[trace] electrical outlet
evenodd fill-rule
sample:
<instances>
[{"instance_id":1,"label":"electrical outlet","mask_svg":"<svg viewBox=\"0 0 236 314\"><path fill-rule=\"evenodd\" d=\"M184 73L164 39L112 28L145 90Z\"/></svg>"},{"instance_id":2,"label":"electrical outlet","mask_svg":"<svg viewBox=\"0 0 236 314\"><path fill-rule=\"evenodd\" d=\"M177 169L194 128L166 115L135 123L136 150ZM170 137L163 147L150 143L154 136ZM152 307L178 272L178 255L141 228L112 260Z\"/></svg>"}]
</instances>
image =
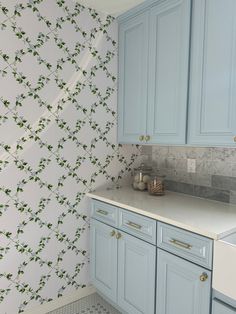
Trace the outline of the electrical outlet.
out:
<instances>
[{"instance_id":1,"label":"electrical outlet","mask_svg":"<svg viewBox=\"0 0 236 314\"><path fill-rule=\"evenodd\" d=\"M190 173L196 173L196 159L187 159L187 172Z\"/></svg>"}]
</instances>

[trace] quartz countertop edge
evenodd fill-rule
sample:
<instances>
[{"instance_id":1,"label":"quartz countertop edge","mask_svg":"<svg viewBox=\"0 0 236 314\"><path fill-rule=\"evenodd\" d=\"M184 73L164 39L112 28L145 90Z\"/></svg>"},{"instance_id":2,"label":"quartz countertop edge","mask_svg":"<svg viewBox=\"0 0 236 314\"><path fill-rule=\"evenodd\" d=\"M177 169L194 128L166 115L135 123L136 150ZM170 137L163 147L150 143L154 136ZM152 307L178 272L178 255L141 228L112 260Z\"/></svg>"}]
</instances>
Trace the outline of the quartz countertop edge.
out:
<instances>
[{"instance_id":1,"label":"quartz countertop edge","mask_svg":"<svg viewBox=\"0 0 236 314\"><path fill-rule=\"evenodd\" d=\"M195 197L180 193L171 192L167 191L166 195L161 197L151 196L146 192L138 192L128 187L124 187L120 189L113 189L101 188L86 194L89 197L130 211L186 230L215 240L219 240L230 234L236 232L236 207L235 205L218 202Z\"/></svg>"}]
</instances>

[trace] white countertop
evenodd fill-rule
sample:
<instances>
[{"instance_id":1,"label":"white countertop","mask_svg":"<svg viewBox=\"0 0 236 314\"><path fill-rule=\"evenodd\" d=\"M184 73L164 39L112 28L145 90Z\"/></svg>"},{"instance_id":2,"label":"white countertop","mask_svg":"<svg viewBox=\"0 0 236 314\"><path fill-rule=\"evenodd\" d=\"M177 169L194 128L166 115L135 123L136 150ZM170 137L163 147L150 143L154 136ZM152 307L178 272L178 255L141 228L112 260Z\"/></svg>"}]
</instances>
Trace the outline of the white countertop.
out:
<instances>
[{"instance_id":1,"label":"white countertop","mask_svg":"<svg viewBox=\"0 0 236 314\"><path fill-rule=\"evenodd\" d=\"M236 206L224 203L208 200L177 193L167 191L165 196L158 197L156 196L151 196L146 192L141 192L135 191L130 187L124 187L120 189L108 190L105 188L101 188L93 192L88 193L87 196L134 212L181 228L185 229L216 240L220 239L227 235L236 231Z\"/></svg>"}]
</instances>

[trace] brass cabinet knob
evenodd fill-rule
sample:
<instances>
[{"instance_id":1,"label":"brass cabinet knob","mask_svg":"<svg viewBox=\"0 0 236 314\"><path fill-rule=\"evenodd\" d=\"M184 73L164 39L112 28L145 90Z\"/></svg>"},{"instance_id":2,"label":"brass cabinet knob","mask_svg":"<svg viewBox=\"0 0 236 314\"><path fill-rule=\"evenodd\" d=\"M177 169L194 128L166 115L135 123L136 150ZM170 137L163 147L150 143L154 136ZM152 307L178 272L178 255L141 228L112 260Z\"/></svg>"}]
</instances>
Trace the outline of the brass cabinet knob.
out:
<instances>
[{"instance_id":1,"label":"brass cabinet knob","mask_svg":"<svg viewBox=\"0 0 236 314\"><path fill-rule=\"evenodd\" d=\"M140 136L139 137L139 141L144 141L144 136L142 135Z\"/></svg>"},{"instance_id":2,"label":"brass cabinet knob","mask_svg":"<svg viewBox=\"0 0 236 314\"><path fill-rule=\"evenodd\" d=\"M236 135L234 138L234 142L236 143Z\"/></svg>"},{"instance_id":3,"label":"brass cabinet knob","mask_svg":"<svg viewBox=\"0 0 236 314\"><path fill-rule=\"evenodd\" d=\"M110 234L112 238L114 236L115 236L116 233L115 230L112 230Z\"/></svg>"},{"instance_id":4,"label":"brass cabinet knob","mask_svg":"<svg viewBox=\"0 0 236 314\"><path fill-rule=\"evenodd\" d=\"M146 143L147 142L150 141L150 136L148 134L145 138Z\"/></svg>"},{"instance_id":5,"label":"brass cabinet knob","mask_svg":"<svg viewBox=\"0 0 236 314\"><path fill-rule=\"evenodd\" d=\"M208 277L207 273L202 273L200 276L200 280L201 282L205 282L208 278Z\"/></svg>"},{"instance_id":6,"label":"brass cabinet knob","mask_svg":"<svg viewBox=\"0 0 236 314\"><path fill-rule=\"evenodd\" d=\"M116 235L116 239L119 240L122 236L122 235L119 231Z\"/></svg>"}]
</instances>

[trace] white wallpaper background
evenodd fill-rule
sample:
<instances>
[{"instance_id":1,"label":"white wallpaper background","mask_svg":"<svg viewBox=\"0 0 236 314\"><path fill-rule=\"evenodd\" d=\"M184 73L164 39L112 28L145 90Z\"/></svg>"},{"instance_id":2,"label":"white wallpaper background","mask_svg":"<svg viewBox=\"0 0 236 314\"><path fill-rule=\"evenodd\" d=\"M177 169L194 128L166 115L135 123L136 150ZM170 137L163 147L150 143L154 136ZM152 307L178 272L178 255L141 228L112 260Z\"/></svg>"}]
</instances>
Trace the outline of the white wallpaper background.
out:
<instances>
[{"instance_id":1,"label":"white wallpaper background","mask_svg":"<svg viewBox=\"0 0 236 314\"><path fill-rule=\"evenodd\" d=\"M136 147L121 147L116 144L117 25L113 18L85 8L71 0L0 0L0 314L16 314L86 286L89 280L88 267L89 252L88 233L89 229L88 202L84 196L87 191L109 181L116 181L123 177L130 169L138 152Z\"/></svg>"}]
</instances>

